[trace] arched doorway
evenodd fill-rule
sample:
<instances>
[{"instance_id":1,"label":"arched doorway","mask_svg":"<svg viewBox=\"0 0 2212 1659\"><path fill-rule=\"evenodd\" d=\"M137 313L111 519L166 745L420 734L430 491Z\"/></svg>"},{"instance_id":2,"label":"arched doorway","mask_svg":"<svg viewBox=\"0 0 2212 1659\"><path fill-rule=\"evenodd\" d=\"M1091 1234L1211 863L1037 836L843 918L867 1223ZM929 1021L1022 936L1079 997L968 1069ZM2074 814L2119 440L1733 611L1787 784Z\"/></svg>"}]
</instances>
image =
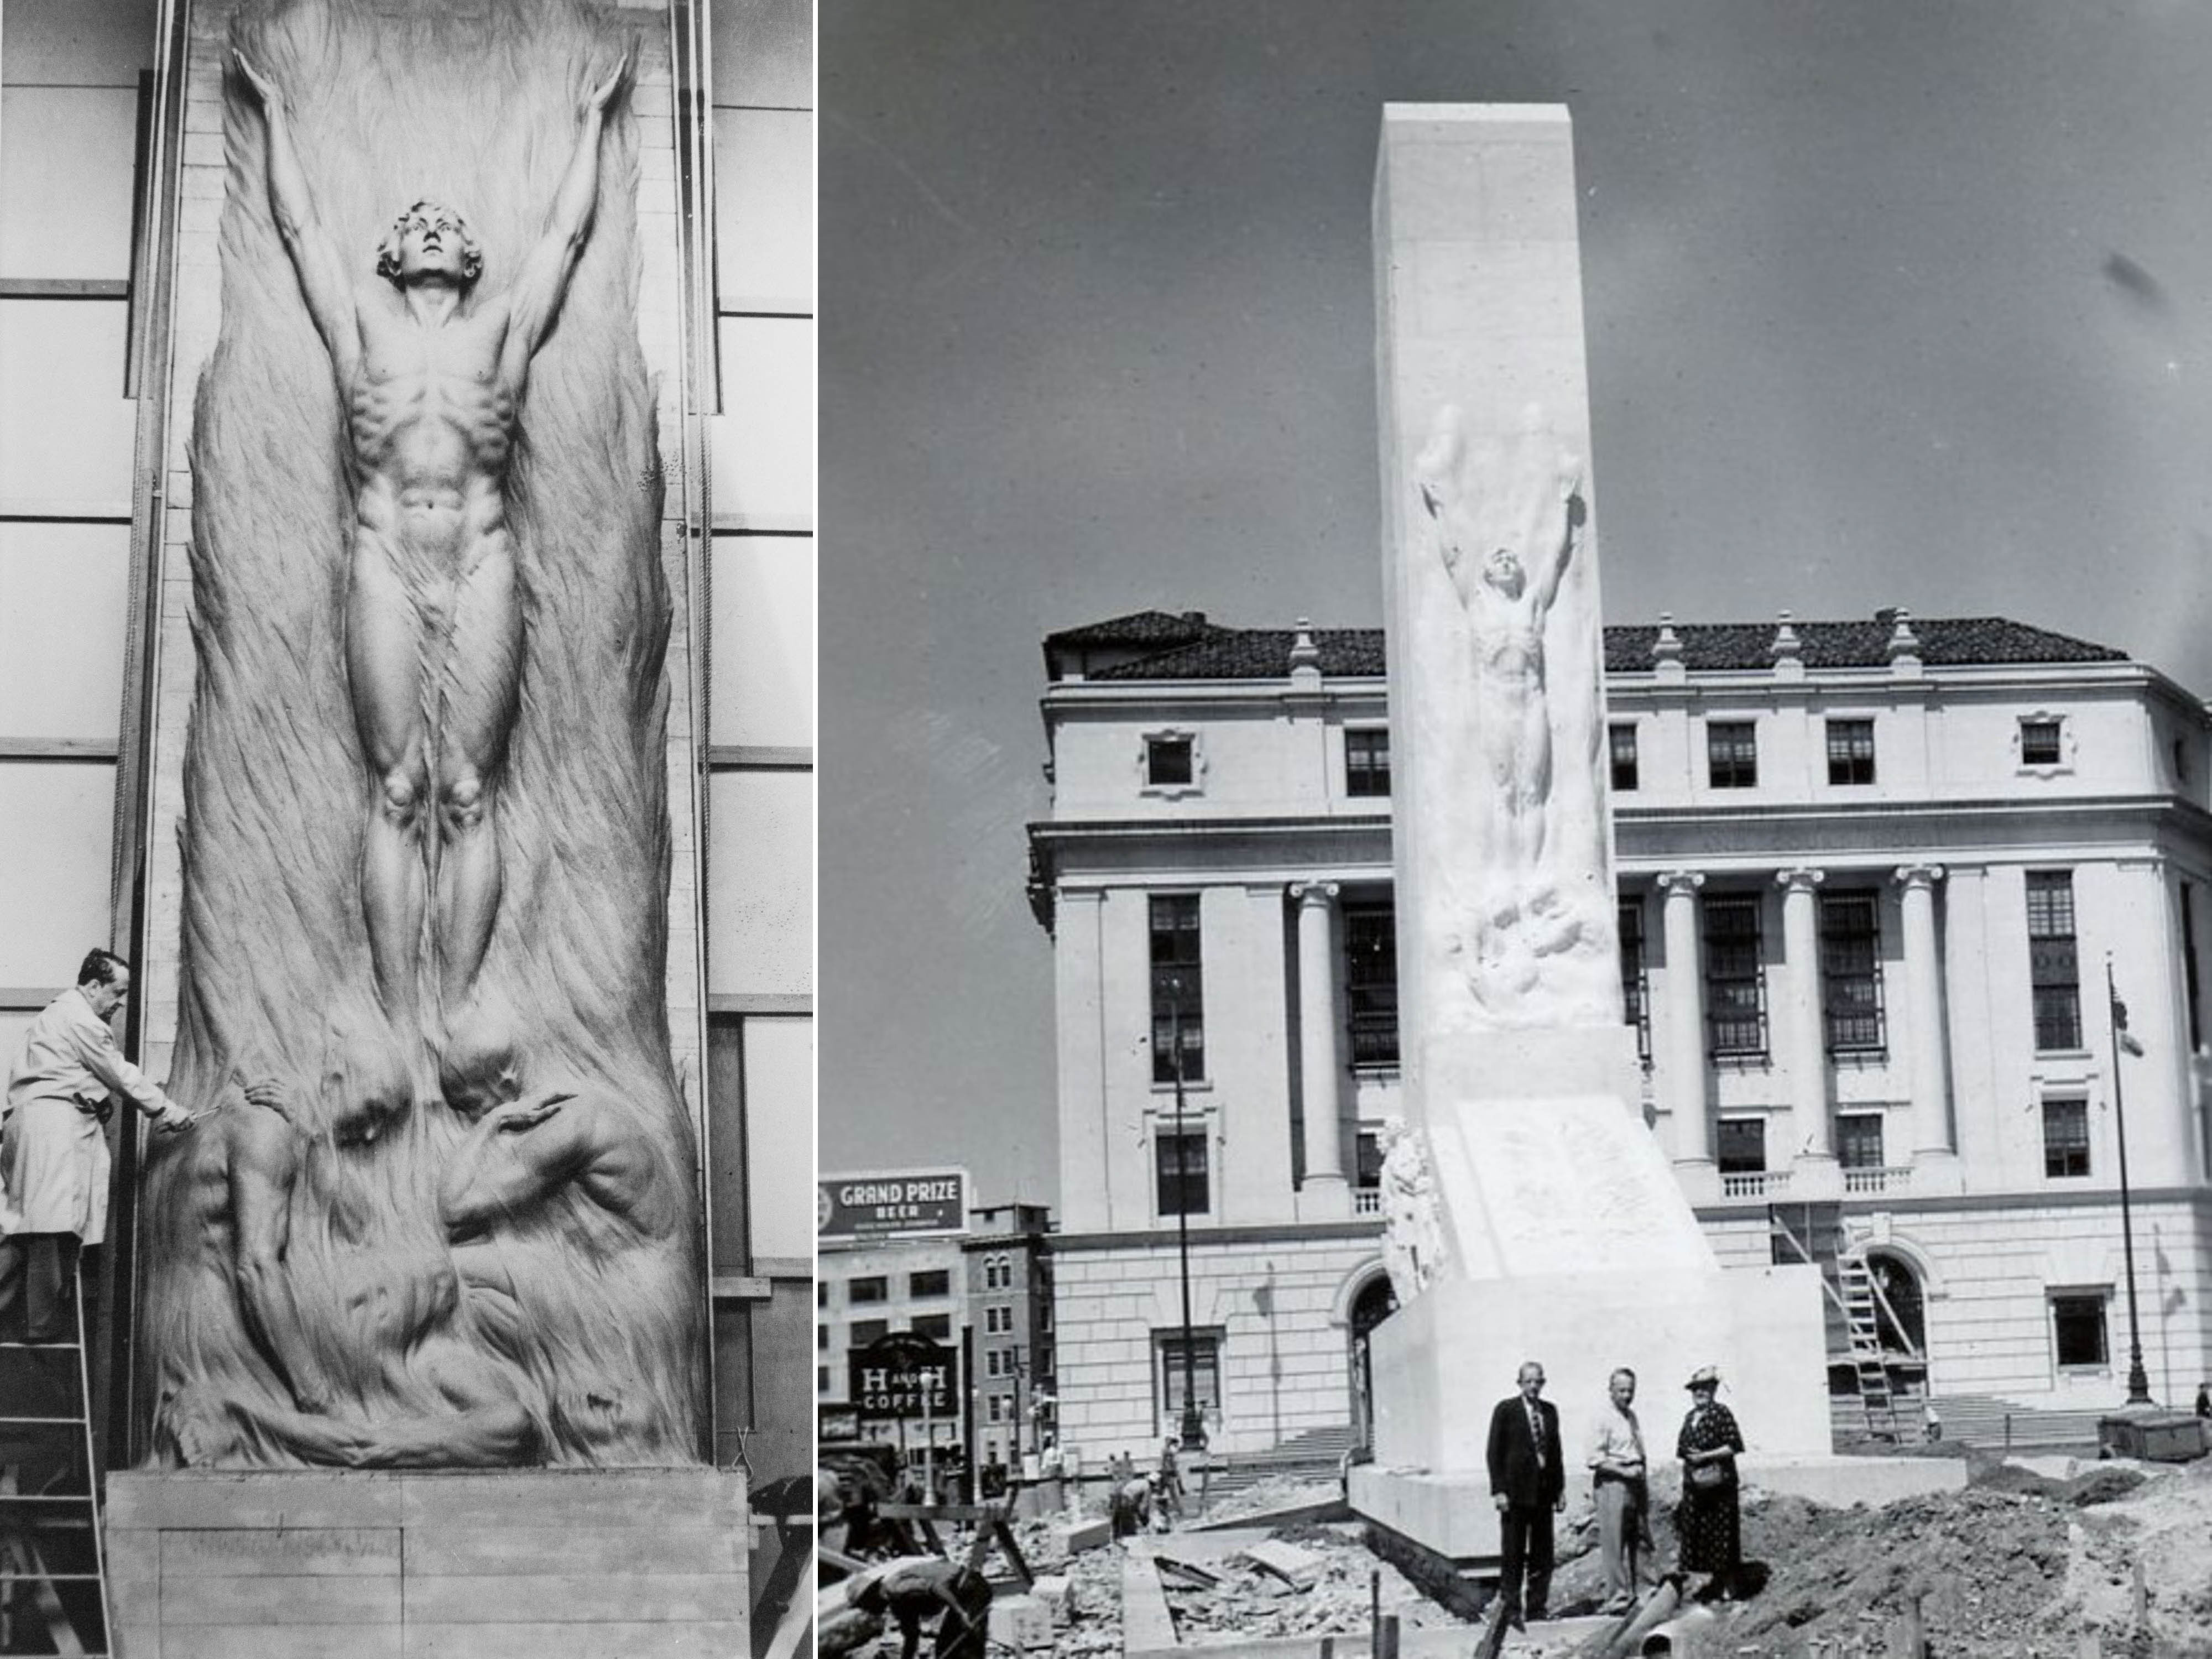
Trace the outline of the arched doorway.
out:
<instances>
[{"instance_id":1,"label":"arched doorway","mask_svg":"<svg viewBox=\"0 0 2212 1659\"><path fill-rule=\"evenodd\" d=\"M1924 1396L1927 1385L1925 1293L1921 1277L1912 1262L1899 1252L1876 1248L1867 1251L1867 1262L1875 1289L1877 1334L1893 1390L1904 1398Z\"/></svg>"},{"instance_id":2,"label":"arched doorway","mask_svg":"<svg viewBox=\"0 0 2212 1659\"><path fill-rule=\"evenodd\" d=\"M1377 1271L1356 1293L1349 1311L1351 1389L1354 1444L1360 1448L1371 1448L1373 1424L1370 1358L1369 1340L1371 1332L1397 1310L1398 1305L1388 1273Z\"/></svg>"}]
</instances>

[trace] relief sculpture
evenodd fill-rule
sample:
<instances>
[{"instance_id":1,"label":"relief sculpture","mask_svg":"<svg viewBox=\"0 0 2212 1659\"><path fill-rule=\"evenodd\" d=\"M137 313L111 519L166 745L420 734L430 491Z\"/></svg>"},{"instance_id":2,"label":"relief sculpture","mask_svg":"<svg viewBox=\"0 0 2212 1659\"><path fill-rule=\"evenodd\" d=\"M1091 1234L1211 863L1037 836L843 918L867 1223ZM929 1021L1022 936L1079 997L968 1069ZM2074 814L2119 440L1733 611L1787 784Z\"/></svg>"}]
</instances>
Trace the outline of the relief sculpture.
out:
<instances>
[{"instance_id":1,"label":"relief sculpture","mask_svg":"<svg viewBox=\"0 0 2212 1659\"><path fill-rule=\"evenodd\" d=\"M1464 878L1450 891L1444 948L1485 1024L1528 1025L1618 1020L1619 996L1611 898L1590 876L1605 834L1600 804L1559 787L1568 769L1583 768L1589 733L1596 726L1595 683L1550 672L1555 629L1588 627L1587 616L1554 621L1582 546L1586 520L1580 460L1566 451L1532 408L1513 447L1468 445L1456 408L1442 409L1413 468L1423 525L1460 600L1473 696L1468 753L1452 772L1451 826ZM1555 751L1565 746L1566 767L1555 768Z\"/></svg>"},{"instance_id":2,"label":"relief sculpture","mask_svg":"<svg viewBox=\"0 0 2212 1659\"><path fill-rule=\"evenodd\" d=\"M143 1196L138 1396L157 1466L411 1468L690 1462L703 1449L702 1298L695 1140L671 1048L665 989L671 848L666 776L670 591L662 562L662 466L639 329L635 33L617 13L567 0L449 8L428 0L270 0L235 15L226 54L220 332L198 386L191 441L194 684L183 780L181 994L169 1092L204 1114L198 1130L149 1147Z\"/></svg>"}]
</instances>

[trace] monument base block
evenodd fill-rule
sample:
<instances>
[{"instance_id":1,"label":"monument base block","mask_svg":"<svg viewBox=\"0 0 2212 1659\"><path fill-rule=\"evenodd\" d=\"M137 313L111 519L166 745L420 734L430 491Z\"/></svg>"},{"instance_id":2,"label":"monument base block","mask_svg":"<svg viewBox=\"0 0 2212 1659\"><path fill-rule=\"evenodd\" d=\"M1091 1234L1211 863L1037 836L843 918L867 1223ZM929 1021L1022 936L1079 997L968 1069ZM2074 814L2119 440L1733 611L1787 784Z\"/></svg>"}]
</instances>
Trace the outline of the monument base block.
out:
<instances>
[{"instance_id":1,"label":"monument base block","mask_svg":"<svg viewBox=\"0 0 2212 1659\"><path fill-rule=\"evenodd\" d=\"M1680 1385L1699 1366L1717 1364L1723 1380L1723 1401L1735 1414L1751 1453L1771 1464L1831 1458L1822 1293L1817 1268L1787 1267L1751 1270L1617 1272L1484 1280L1446 1278L1380 1325L1371 1335L1376 1462L1354 1472L1352 1505L1359 1513L1437 1553L1462 1561L1496 1556L1498 1534L1486 1475L1486 1441L1492 1404L1512 1392L1519 1364L1534 1359L1547 1369L1547 1398L1559 1407L1572 1494L1581 1493L1583 1449L1615 1367L1628 1366L1639 1376L1638 1410L1652 1462L1669 1459L1687 1399Z\"/></svg>"},{"instance_id":2,"label":"monument base block","mask_svg":"<svg viewBox=\"0 0 2212 1659\"><path fill-rule=\"evenodd\" d=\"M750 1526L743 1475L708 1468L423 1473L225 1472L118 1473L109 1478L106 1534L118 1659L719 1659L750 1650L747 1572Z\"/></svg>"}]
</instances>

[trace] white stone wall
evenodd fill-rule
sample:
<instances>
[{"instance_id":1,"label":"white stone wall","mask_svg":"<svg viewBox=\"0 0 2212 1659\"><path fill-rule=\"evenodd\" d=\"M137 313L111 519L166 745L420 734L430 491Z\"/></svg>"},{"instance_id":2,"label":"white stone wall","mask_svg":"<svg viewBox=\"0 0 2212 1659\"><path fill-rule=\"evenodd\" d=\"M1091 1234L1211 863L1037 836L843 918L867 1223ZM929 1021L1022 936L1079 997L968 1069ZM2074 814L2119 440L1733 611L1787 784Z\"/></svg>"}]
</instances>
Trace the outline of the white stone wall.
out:
<instances>
[{"instance_id":1,"label":"white stone wall","mask_svg":"<svg viewBox=\"0 0 2212 1659\"><path fill-rule=\"evenodd\" d=\"M1348 1327L1338 1322L1359 1285L1382 1267L1376 1237L1299 1237L1287 1235L1262 1242L1214 1243L1195 1235L1191 1247L1191 1322L1194 1330L1221 1332L1221 1412L1208 1423L1211 1449L1219 1454L1260 1451L1309 1430L1341 1427L1352 1420ZM1055 1325L1060 1344L1060 1419L1062 1445L1079 1449L1087 1467L1124 1450L1143 1460L1177 1424L1164 1413L1157 1372L1156 1338L1182 1331L1178 1257L1171 1237L1158 1243L1062 1240L1054 1250Z\"/></svg>"}]
</instances>

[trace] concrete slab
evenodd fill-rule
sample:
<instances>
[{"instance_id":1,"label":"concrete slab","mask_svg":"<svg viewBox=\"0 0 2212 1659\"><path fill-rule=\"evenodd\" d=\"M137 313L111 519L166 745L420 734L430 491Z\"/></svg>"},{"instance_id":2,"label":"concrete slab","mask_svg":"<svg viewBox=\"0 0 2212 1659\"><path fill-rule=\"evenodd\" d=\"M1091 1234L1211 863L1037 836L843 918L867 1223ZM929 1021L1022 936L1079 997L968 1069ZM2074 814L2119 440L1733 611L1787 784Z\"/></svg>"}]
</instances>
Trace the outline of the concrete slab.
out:
<instances>
[{"instance_id":1,"label":"concrete slab","mask_svg":"<svg viewBox=\"0 0 2212 1659\"><path fill-rule=\"evenodd\" d=\"M659 1659L719 1658L749 1649L748 1516L743 1477L709 1468L515 1472L476 1474L120 1473L111 1477L107 1555L118 1589L118 1648L124 1659L383 1659L383 1656L432 1655L477 1659L581 1659L651 1653Z\"/></svg>"}]
</instances>

